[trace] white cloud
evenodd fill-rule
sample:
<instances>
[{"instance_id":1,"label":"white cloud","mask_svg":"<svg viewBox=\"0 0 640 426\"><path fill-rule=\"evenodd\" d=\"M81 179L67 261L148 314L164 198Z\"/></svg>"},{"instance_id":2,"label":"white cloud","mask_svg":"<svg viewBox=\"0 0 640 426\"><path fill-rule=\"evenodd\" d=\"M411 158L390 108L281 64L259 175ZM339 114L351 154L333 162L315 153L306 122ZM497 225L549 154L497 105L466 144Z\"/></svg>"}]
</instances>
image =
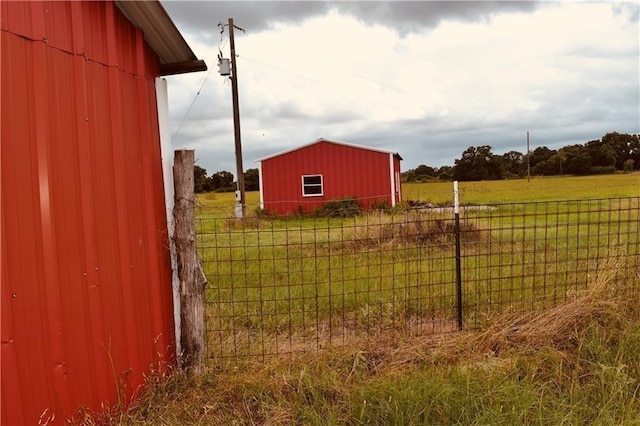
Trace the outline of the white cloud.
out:
<instances>
[{"instance_id":1,"label":"white cloud","mask_svg":"<svg viewBox=\"0 0 640 426\"><path fill-rule=\"evenodd\" d=\"M617 8L608 3L580 3L545 3L535 9L497 14L479 21L441 20L436 26L430 21L422 30L414 24L410 33L350 14L335 9L298 22L282 21L263 31L236 32L242 130L246 169L253 166L251 160L324 137L398 150L404 158L404 170L421 164L450 165L470 145L490 144L496 153L515 149L523 152L521 140L528 129L536 142L550 146L594 140L609 132L639 133L640 94L638 71L638 22L628 8ZM213 70L175 140L176 146L196 146L201 163L210 172L235 169L230 84L217 74L218 43L204 44L206 38L180 28L194 50ZM169 77L173 135L207 74ZM230 57L225 37L220 45L226 57ZM420 22L420 17L412 16L412 23Z\"/></svg>"}]
</instances>

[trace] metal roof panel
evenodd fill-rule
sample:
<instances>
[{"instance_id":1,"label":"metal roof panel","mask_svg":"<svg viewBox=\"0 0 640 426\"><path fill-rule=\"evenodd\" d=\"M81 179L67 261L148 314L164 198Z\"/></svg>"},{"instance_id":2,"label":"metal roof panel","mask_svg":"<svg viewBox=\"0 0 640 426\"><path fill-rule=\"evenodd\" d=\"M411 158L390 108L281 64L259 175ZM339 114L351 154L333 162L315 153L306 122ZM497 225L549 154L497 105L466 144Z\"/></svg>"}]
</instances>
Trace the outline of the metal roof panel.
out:
<instances>
[{"instance_id":1,"label":"metal roof panel","mask_svg":"<svg viewBox=\"0 0 640 426\"><path fill-rule=\"evenodd\" d=\"M143 31L145 40L158 56L160 61L160 75L167 75L208 70L204 60L199 60L186 42L169 15L159 1L133 1L115 0L116 5L119 9L132 24Z\"/></svg>"}]
</instances>

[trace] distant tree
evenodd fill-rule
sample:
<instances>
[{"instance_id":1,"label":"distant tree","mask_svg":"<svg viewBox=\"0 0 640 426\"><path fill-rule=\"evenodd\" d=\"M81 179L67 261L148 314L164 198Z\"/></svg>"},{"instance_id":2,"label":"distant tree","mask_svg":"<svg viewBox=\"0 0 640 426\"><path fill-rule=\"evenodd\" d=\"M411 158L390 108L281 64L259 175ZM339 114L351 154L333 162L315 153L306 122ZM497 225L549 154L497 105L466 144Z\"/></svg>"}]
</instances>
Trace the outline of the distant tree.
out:
<instances>
[{"instance_id":1,"label":"distant tree","mask_svg":"<svg viewBox=\"0 0 640 426\"><path fill-rule=\"evenodd\" d=\"M523 154L517 151L509 151L502 156L505 169L508 174L512 176L523 176L526 171L526 166Z\"/></svg>"},{"instance_id":2,"label":"distant tree","mask_svg":"<svg viewBox=\"0 0 640 426\"><path fill-rule=\"evenodd\" d=\"M587 149L584 145L576 144L563 147L560 151L566 156L566 161L564 167L564 173L579 175L586 175L590 173L592 165L591 162L591 158Z\"/></svg>"},{"instance_id":3,"label":"distant tree","mask_svg":"<svg viewBox=\"0 0 640 426\"><path fill-rule=\"evenodd\" d=\"M212 190L213 188L211 180L207 175L207 170L197 165L194 165L194 192L199 193L208 192Z\"/></svg>"},{"instance_id":4,"label":"distant tree","mask_svg":"<svg viewBox=\"0 0 640 426\"><path fill-rule=\"evenodd\" d=\"M234 175L227 171L220 171L215 173L211 176L212 182L213 190L218 191L230 191L234 190L233 186L234 180Z\"/></svg>"},{"instance_id":5,"label":"distant tree","mask_svg":"<svg viewBox=\"0 0 640 426\"><path fill-rule=\"evenodd\" d=\"M416 177L417 176L436 177L436 171L437 170L432 167L423 164L418 166L415 170Z\"/></svg>"},{"instance_id":6,"label":"distant tree","mask_svg":"<svg viewBox=\"0 0 640 426\"><path fill-rule=\"evenodd\" d=\"M630 150L634 139L634 135L626 134L621 134L617 132L611 132L613 133L608 133L603 136L600 142L603 145L611 147L615 156L615 165L617 169L622 170L624 166L624 161L630 157Z\"/></svg>"},{"instance_id":7,"label":"distant tree","mask_svg":"<svg viewBox=\"0 0 640 426\"><path fill-rule=\"evenodd\" d=\"M624 164L627 159L633 159L635 164L635 168L638 168L640 157L640 135L628 134L622 134L615 132L605 134L602 138L602 143L611 146L615 154L616 160L615 166L618 170L622 170L624 168Z\"/></svg>"},{"instance_id":8,"label":"distant tree","mask_svg":"<svg viewBox=\"0 0 640 426\"><path fill-rule=\"evenodd\" d=\"M405 182L414 182L415 180L416 175L415 173L415 169L410 169L401 173L402 181Z\"/></svg>"},{"instance_id":9,"label":"distant tree","mask_svg":"<svg viewBox=\"0 0 640 426\"><path fill-rule=\"evenodd\" d=\"M247 191L255 191L259 190L259 174L257 168L252 168L254 169L249 169L245 171L244 177L245 189Z\"/></svg>"},{"instance_id":10,"label":"distant tree","mask_svg":"<svg viewBox=\"0 0 640 426\"><path fill-rule=\"evenodd\" d=\"M620 153L616 154L615 148L611 145L600 140L593 140L595 141L590 141L585 144L585 148L591 160L592 167L599 167L616 166L616 159L617 155L628 155L625 153ZM625 147L625 151L627 151Z\"/></svg>"},{"instance_id":11,"label":"distant tree","mask_svg":"<svg viewBox=\"0 0 640 426\"><path fill-rule=\"evenodd\" d=\"M626 160L623 166L623 170L626 172L630 172L633 171L635 162L633 159L629 159L627 160Z\"/></svg>"},{"instance_id":12,"label":"distant tree","mask_svg":"<svg viewBox=\"0 0 640 426\"><path fill-rule=\"evenodd\" d=\"M478 147L470 147L462 153L461 159L455 159L455 165L453 169L453 173L454 179L461 181L471 181L488 180L503 179L505 175L505 170L502 157L491 153L491 146L485 145Z\"/></svg>"},{"instance_id":13,"label":"distant tree","mask_svg":"<svg viewBox=\"0 0 640 426\"><path fill-rule=\"evenodd\" d=\"M437 175L439 180L449 181L453 180L453 167L449 166L442 166L437 169Z\"/></svg>"},{"instance_id":14,"label":"distant tree","mask_svg":"<svg viewBox=\"0 0 640 426\"><path fill-rule=\"evenodd\" d=\"M404 182L422 182L436 178L438 175L437 169L423 164L414 169L410 169L402 173L402 178Z\"/></svg>"},{"instance_id":15,"label":"distant tree","mask_svg":"<svg viewBox=\"0 0 640 426\"><path fill-rule=\"evenodd\" d=\"M549 158L543 161L538 163L530 169L533 175L544 176L550 176L559 175L563 174L563 169L564 155L560 153L555 153Z\"/></svg>"},{"instance_id":16,"label":"distant tree","mask_svg":"<svg viewBox=\"0 0 640 426\"><path fill-rule=\"evenodd\" d=\"M640 135L634 135L629 143L629 155L628 159L623 162L623 170L624 168L627 160L633 161L633 165L632 165L634 169L640 169Z\"/></svg>"},{"instance_id":17,"label":"distant tree","mask_svg":"<svg viewBox=\"0 0 640 426\"><path fill-rule=\"evenodd\" d=\"M557 152L544 146L540 147L536 147L530 154L530 167L533 167L540 163L549 159Z\"/></svg>"}]
</instances>

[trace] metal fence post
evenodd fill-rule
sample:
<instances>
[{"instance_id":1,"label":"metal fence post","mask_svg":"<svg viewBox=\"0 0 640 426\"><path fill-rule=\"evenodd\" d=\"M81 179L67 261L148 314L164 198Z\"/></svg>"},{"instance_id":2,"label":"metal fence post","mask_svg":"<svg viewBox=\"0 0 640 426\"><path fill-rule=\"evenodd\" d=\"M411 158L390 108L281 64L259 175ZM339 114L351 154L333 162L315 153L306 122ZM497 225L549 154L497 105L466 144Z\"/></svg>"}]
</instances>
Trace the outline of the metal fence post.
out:
<instances>
[{"instance_id":1,"label":"metal fence post","mask_svg":"<svg viewBox=\"0 0 640 426\"><path fill-rule=\"evenodd\" d=\"M454 228L455 236L455 246L456 268L456 285L457 307L457 321L458 329L462 330L463 326L462 309L462 290L461 267L460 219L459 218L459 202L458 181L454 181L454 210L455 224Z\"/></svg>"}]
</instances>

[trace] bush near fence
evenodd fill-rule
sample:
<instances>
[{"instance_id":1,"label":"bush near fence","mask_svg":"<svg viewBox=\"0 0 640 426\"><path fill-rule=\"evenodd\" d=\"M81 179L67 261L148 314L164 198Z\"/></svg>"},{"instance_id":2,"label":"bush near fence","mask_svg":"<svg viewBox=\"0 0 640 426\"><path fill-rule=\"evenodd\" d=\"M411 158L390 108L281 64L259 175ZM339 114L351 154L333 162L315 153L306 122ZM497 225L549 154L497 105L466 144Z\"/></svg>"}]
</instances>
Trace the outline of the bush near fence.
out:
<instances>
[{"instance_id":1,"label":"bush near fence","mask_svg":"<svg viewBox=\"0 0 640 426\"><path fill-rule=\"evenodd\" d=\"M215 207L202 207L197 211L198 247L207 278L206 311L208 356L212 366L258 357L264 359L276 355L302 351L314 351L355 342L370 343L382 335L393 338L455 331L457 327L455 232L453 210L447 207L398 208L388 211L376 211L349 217L278 217L258 216L240 220ZM463 326L468 329L481 329L488 318L499 313L536 311L571 301L601 274L612 274L618 290L637 298L640 281L639 196L562 201L499 203L461 207L460 219L462 306Z\"/></svg>"}]
</instances>

